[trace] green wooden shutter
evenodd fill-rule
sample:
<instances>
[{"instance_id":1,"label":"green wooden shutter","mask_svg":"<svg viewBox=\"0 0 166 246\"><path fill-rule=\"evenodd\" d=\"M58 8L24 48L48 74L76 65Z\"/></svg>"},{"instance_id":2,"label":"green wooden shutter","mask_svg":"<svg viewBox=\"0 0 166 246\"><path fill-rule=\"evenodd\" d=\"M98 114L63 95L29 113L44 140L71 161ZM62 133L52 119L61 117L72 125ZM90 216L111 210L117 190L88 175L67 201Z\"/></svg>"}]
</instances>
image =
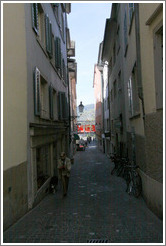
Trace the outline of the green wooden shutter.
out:
<instances>
[{"instance_id":1,"label":"green wooden shutter","mask_svg":"<svg viewBox=\"0 0 166 246\"><path fill-rule=\"evenodd\" d=\"M32 24L33 28L38 35L39 35L39 31L38 16L38 4L37 3L33 3L32 6Z\"/></svg>"},{"instance_id":2,"label":"green wooden shutter","mask_svg":"<svg viewBox=\"0 0 166 246\"><path fill-rule=\"evenodd\" d=\"M36 116L40 116L40 106L41 108L40 101L40 72L38 68L36 66L34 73L34 112Z\"/></svg>"},{"instance_id":3,"label":"green wooden shutter","mask_svg":"<svg viewBox=\"0 0 166 246\"><path fill-rule=\"evenodd\" d=\"M45 15L45 28L46 34L45 32L46 36L46 49L48 53L50 52L49 43L49 20L48 15Z\"/></svg>"},{"instance_id":4,"label":"green wooden shutter","mask_svg":"<svg viewBox=\"0 0 166 246\"><path fill-rule=\"evenodd\" d=\"M50 56L52 59L53 55L53 50L52 37L52 24L50 20L49 27L49 36L50 50Z\"/></svg>"},{"instance_id":5,"label":"green wooden shutter","mask_svg":"<svg viewBox=\"0 0 166 246\"><path fill-rule=\"evenodd\" d=\"M67 99L65 96L65 117L67 120L69 116L69 112Z\"/></svg>"},{"instance_id":6,"label":"green wooden shutter","mask_svg":"<svg viewBox=\"0 0 166 246\"><path fill-rule=\"evenodd\" d=\"M56 37L54 41L55 51L55 65L57 68L58 58L58 50L57 43L57 39Z\"/></svg>"},{"instance_id":7,"label":"green wooden shutter","mask_svg":"<svg viewBox=\"0 0 166 246\"><path fill-rule=\"evenodd\" d=\"M60 70L61 68L61 56L62 58L61 51L61 40L62 39L58 38L58 51L59 53L58 58L59 62L58 60L59 66Z\"/></svg>"},{"instance_id":8,"label":"green wooden shutter","mask_svg":"<svg viewBox=\"0 0 166 246\"><path fill-rule=\"evenodd\" d=\"M61 42L60 38L56 37L55 42L55 63L57 68L61 69Z\"/></svg>"},{"instance_id":9,"label":"green wooden shutter","mask_svg":"<svg viewBox=\"0 0 166 246\"><path fill-rule=\"evenodd\" d=\"M63 78L66 83L66 68L65 63L63 58Z\"/></svg>"},{"instance_id":10,"label":"green wooden shutter","mask_svg":"<svg viewBox=\"0 0 166 246\"><path fill-rule=\"evenodd\" d=\"M50 111L50 118L53 119L53 107L54 109L53 104L53 89L52 85L50 85L49 90L49 97Z\"/></svg>"}]
</instances>

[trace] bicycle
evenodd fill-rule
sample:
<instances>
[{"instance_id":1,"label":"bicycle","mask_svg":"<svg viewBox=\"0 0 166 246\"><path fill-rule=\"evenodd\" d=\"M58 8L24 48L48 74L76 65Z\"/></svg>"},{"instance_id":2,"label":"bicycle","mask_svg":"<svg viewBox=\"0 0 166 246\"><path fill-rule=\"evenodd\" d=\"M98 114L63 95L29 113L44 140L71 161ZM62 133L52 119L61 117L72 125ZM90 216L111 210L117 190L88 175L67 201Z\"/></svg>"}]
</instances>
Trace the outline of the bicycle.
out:
<instances>
[{"instance_id":1,"label":"bicycle","mask_svg":"<svg viewBox=\"0 0 166 246\"><path fill-rule=\"evenodd\" d=\"M128 158L121 158L119 162L119 163L116 173L117 173L117 177L118 176L124 177L125 174L126 166L129 162Z\"/></svg>"},{"instance_id":2,"label":"bicycle","mask_svg":"<svg viewBox=\"0 0 166 246\"><path fill-rule=\"evenodd\" d=\"M112 175L116 172L117 172L118 168L119 168L120 160L121 160L119 156L115 155L114 155L110 157L111 161L114 162L114 167L111 172L111 176Z\"/></svg>"},{"instance_id":3,"label":"bicycle","mask_svg":"<svg viewBox=\"0 0 166 246\"><path fill-rule=\"evenodd\" d=\"M142 183L141 178L138 172L137 173L137 168L140 166L132 165L126 165L126 169L127 173L126 178L126 182L127 186L126 191L128 194L132 194L135 195L133 196L137 198L141 195L142 189Z\"/></svg>"}]
</instances>

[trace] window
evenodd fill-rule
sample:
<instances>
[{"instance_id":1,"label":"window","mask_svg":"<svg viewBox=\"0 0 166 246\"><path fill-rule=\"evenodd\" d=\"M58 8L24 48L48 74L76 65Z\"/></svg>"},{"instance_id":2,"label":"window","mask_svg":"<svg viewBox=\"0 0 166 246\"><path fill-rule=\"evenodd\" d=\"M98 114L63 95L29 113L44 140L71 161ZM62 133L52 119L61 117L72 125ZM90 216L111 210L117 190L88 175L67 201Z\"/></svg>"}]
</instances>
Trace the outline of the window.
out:
<instances>
[{"instance_id":1,"label":"window","mask_svg":"<svg viewBox=\"0 0 166 246\"><path fill-rule=\"evenodd\" d=\"M32 6L32 23L34 31L38 34L39 34L39 30L38 15L38 4L37 3L33 3Z\"/></svg>"},{"instance_id":2,"label":"window","mask_svg":"<svg viewBox=\"0 0 166 246\"><path fill-rule=\"evenodd\" d=\"M41 103L41 109L40 116L41 118L45 118L48 119L49 117L49 107L48 92L48 85L46 80L41 76L41 89L40 93Z\"/></svg>"},{"instance_id":3,"label":"window","mask_svg":"<svg viewBox=\"0 0 166 246\"><path fill-rule=\"evenodd\" d=\"M52 37L52 25L50 20L49 19L48 15L46 15L45 18L46 36L46 49L48 54L50 58L53 56L53 52Z\"/></svg>"},{"instance_id":4,"label":"window","mask_svg":"<svg viewBox=\"0 0 166 246\"><path fill-rule=\"evenodd\" d=\"M58 120L58 114L57 99L57 94L53 87L51 86L53 85L50 85L49 90L50 106L50 118L53 120Z\"/></svg>"},{"instance_id":5,"label":"window","mask_svg":"<svg viewBox=\"0 0 166 246\"><path fill-rule=\"evenodd\" d=\"M132 74L129 79L128 84L128 91L129 105L129 109L131 116L134 116L138 114L139 112L139 101L138 92L137 83L136 70L136 66L134 66L132 73Z\"/></svg>"},{"instance_id":6,"label":"window","mask_svg":"<svg viewBox=\"0 0 166 246\"><path fill-rule=\"evenodd\" d=\"M45 38L45 17L44 12L42 8L41 4L38 4L38 24L39 38L44 48L46 44L44 43L46 43Z\"/></svg>"},{"instance_id":7,"label":"window","mask_svg":"<svg viewBox=\"0 0 166 246\"><path fill-rule=\"evenodd\" d=\"M50 154L50 147L49 145L45 145L36 149L36 159L37 175L37 185L38 189L44 184L49 177L50 175L50 161L51 163Z\"/></svg>"},{"instance_id":8,"label":"window","mask_svg":"<svg viewBox=\"0 0 166 246\"><path fill-rule=\"evenodd\" d=\"M43 47L45 52L45 48L50 58L52 58L53 54L52 29L52 25L49 19L48 15L45 15L41 4L32 3L32 20L33 28L36 33L39 37L40 45Z\"/></svg>"},{"instance_id":9,"label":"window","mask_svg":"<svg viewBox=\"0 0 166 246\"><path fill-rule=\"evenodd\" d=\"M61 13L61 31L62 37L64 40L64 22L63 13Z\"/></svg>"},{"instance_id":10,"label":"window","mask_svg":"<svg viewBox=\"0 0 166 246\"><path fill-rule=\"evenodd\" d=\"M52 5L54 13L58 21L59 21L59 5L61 4L57 3L53 3Z\"/></svg>"},{"instance_id":11,"label":"window","mask_svg":"<svg viewBox=\"0 0 166 246\"><path fill-rule=\"evenodd\" d=\"M161 27L157 29L159 30L155 30L154 35L154 58L155 78L156 96L156 108L158 109L162 109L163 107L163 27Z\"/></svg>"},{"instance_id":12,"label":"window","mask_svg":"<svg viewBox=\"0 0 166 246\"><path fill-rule=\"evenodd\" d=\"M38 68L36 66L34 73L34 111L36 116L41 116L39 117L48 119L49 117L49 107L48 90L48 85L46 80L42 77Z\"/></svg>"},{"instance_id":13,"label":"window","mask_svg":"<svg viewBox=\"0 0 166 246\"><path fill-rule=\"evenodd\" d=\"M50 57L51 59L51 63L52 61L53 66L55 66L55 47L54 40L54 36L52 33L52 57Z\"/></svg>"},{"instance_id":14,"label":"window","mask_svg":"<svg viewBox=\"0 0 166 246\"><path fill-rule=\"evenodd\" d=\"M59 68L59 72L61 69L61 58L62 60L61 55L61 39L58 37L56 37L55 42L55 65L58 70Z\"/></svg>"},{"instance_id":15,"label":"window","mask_svg":"<svg viewBox=\"0 0 166 246\"><path fill-rule=\"evenodd\" d=\"M134 3L129 3L129 24L130 26L132 21L134 10Z\"/></svg>"},{"instance_id":16,"label":"window","mask_svg":"<svg viewBox=\"0 0 166 246\"><path fill-rule=\"evenodd\" d=\"M66 77L66 67L64 59L62 59L62 77L65 83L66 83L67 78Z\"/></svg>"},{"instance_id":17,"label":"window","mask_svg":"<svg viewBox=\"0 0 166 246\"><path fill-rule=\"evenodd\" d=\"M59 92L58 97L58 104L59 116L59 120L63 120L68 119L68 107L67 100L66 96L64 92Z\"/></svg>"}]
</instances>

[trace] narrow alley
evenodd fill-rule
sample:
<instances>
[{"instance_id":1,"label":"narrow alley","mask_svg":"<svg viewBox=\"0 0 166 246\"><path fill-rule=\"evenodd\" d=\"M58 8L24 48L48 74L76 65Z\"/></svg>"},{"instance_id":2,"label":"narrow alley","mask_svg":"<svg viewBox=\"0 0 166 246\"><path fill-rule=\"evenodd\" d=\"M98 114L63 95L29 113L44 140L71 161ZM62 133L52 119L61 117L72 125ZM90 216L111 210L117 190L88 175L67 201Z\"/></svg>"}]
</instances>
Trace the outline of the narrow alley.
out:
<instances>
[{"instance_id":1,"label":"narrow alley","mask_svg":"<svg viewBox=\"0 0 166 246\"><path fill-rule=\"evenodd\" d=\"M4 232L4 243L86 243L90 240L101 239L108 243L162 243L162 221L157 218L147 207L142 197L136 198L128 195L125 191L126 185L123 179L114 175L111 176L110 172L113 167L113 163L103 153L99 151L95 143L91 143L84 151L78 151L75 156L75 161L72 167L71 175L69 183L69 189L67 197L62 198L62 192L59 185L57 194L49 194L32 210L23 217L16 223Z\"/></svg>"}]
</instances>

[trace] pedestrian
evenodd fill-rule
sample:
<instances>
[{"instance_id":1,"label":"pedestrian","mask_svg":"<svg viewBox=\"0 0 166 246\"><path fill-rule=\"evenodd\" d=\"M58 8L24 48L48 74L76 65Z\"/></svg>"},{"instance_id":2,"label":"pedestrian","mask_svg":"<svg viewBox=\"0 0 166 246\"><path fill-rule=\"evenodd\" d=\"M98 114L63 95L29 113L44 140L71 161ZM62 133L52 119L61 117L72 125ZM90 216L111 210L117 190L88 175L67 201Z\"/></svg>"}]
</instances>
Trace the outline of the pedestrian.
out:
<instances>
[{"instance_id":1,"label":"pedestrian","mask_svg":"<svg viewBox=\"0 0 166 246\"><path fill-rule=\"evenodd\" d=\"M71 166L71 162L69 158L67 157L66 156L65 152L61 152L60 157L60 159L58 161L58 175L60 180L62 180L63 194L63 196L64 198L67 194L69 181Z\"/></svg>"}]
</instances>

